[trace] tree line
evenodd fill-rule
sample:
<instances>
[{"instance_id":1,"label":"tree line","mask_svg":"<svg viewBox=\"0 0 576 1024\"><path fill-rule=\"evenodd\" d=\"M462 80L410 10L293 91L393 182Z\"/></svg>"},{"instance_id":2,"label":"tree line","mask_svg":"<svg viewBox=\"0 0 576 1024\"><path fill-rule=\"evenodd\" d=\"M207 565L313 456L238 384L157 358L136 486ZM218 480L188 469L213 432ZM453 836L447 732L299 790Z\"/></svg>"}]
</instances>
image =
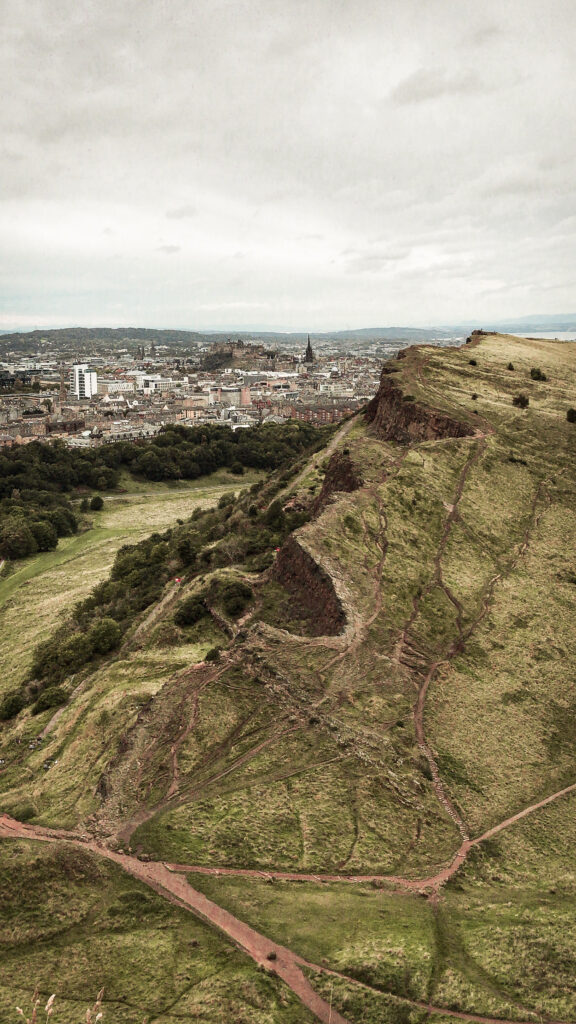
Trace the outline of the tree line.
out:
<instances>
[{"instance_id":1,"label":"tree line","mask_svg":"<svg viewBox=\"0 0 576 1024\"><path fill-rule=\"evenodd\" d=\"M120 442L95 448L76 450L59 440L51 443L36 442L4 450L0 456L0 557L14 559L55 548L59 538L77 532L78 518L68 497L88 489L98 491L115 490L119 484L121 471L125 470L137 478L153 481L198 479L224 467L239 476L248 468L273 470L285 465L299 455L320 443L327 430L306 423L290 422L286 424L265 424L235 432L225 425L192 426L167 425L152 440L140 442Z\"/></svg>"}]
</instances>

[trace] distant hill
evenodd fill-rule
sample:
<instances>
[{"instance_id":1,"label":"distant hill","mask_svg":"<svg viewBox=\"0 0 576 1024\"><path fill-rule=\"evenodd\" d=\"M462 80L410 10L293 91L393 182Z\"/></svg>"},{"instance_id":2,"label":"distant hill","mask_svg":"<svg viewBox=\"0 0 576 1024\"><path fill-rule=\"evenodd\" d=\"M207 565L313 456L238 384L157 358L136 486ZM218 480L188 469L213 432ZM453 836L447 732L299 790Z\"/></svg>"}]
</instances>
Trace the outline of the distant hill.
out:
<instances>
[{"instance_id":1,"label":"distant hill","mask_svg":"<svg viewBox=\"0 0 576 1024\"><path fill-rule=\"evenodd\" d=\"M490 330L515 333L526 331L534 332L541 331L576 331L576 314L539 315L539 314L504 320L489 320L483 321L481 326L486 330ZM466 329L479 326L479 321L471 321L459 326Z\"/></svg>"},{"instance_id":2,"label":"distant hill","mask_svg":"<svg viewBox=\"0 0 576 1024\"><path fill-rule=\"evenodd\" d=\"M0 353L10 351L24 352L36 349L42 343L64 350L68 348L89 353L98 349L114 350L139 345L168 346L172 348L187 348L227 341L231 338L246 341L258 341L264 343L276 343L288 348L306 345L308 334L304 332L283 333L279 332L203 332L168 329L151 329L130 327L116 328L97 328L74 327L68 328L6 333L0 335ZM385 328L362 328L331 332L309 332L313 342L334 341L344 344L393 342L410 343L441 340L446 337L446 329L423 329L408 327L389 327Z\"/></svg>"}]
</instances>

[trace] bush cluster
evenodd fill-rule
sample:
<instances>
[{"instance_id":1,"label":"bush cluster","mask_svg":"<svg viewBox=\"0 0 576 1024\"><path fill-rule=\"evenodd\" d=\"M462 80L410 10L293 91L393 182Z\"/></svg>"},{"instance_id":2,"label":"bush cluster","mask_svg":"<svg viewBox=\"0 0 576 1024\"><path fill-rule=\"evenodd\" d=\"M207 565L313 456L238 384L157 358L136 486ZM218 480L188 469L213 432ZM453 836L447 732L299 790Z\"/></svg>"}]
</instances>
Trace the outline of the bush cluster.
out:
<instances>
[{"instance_id":1,"label":"bush cluster","mask_svg":"<svg viewBox=\"0 0 576 1024\"><path fill-rule=\"evenodd\" d=\"M8 559L24 558L36 553L56 549L59 537L75 534L78 527L77 520L67 499L41 492L35 495L18 492L15 488L12 497L0 501L0 557Z\"/></svg>"}]
</instances>

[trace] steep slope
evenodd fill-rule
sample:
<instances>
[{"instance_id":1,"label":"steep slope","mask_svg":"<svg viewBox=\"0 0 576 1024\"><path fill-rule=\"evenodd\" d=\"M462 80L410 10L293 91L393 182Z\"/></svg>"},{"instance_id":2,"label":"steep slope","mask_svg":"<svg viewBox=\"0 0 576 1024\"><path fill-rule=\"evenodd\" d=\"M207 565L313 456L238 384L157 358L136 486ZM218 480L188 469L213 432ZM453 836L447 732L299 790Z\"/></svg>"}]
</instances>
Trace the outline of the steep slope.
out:
<instances>
[{"instance_id":1,"label":"steep slope","mask_svg":"<svg viewBox=\"0 0 576 1024\"><path fill-rule=\"evenodd\" d=\"M29 818L28 837L41 825L73 830L72 844L92 836L96 858L124 848L123 868L137 873L138 856L189 874L195 890L182 890L185 905L194 908L197 890L301 959L297 962L330 1007L351 1022L434 1019L571 1020L576 1012L576 989L567 962L576 906L570 862L576 780L574 672L575 426L566 416L576 404L576 346L477 333L463 349L413 348L384 370L381 386L367 413L342 429L324 462L318 456L283 489L246 496L210 524L199 565L142 628L137 622L118 658L105 659L88 673L83 690L65 708L40 751L28 745L51 716L22 714L4 733L3 808L14 818ZM303 523L287 535L269 569L258 572L242 539L255 521L272 531L291 514ZM173 610L193 595L207 595L210 613L188 628L176 629ZM217 596L230 581L251 586L252 600L239 614L228 614ZM214 645L222 649L211 661L199 661ZM223 544L229 561L213 568ZM530 400L524 409L512 403L520 393ZM305 1003L319 1017L328 1010Z\"/></svg>"}]
</instances>

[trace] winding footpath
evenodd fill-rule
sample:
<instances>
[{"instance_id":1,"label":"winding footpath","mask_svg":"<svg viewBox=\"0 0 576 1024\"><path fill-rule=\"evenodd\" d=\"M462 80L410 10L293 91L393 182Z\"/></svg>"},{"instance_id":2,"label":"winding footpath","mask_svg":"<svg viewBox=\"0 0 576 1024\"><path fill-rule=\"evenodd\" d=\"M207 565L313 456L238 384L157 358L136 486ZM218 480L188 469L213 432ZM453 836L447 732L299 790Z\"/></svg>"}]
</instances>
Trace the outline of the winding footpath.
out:
<instances>
[{"instance_id":1,"label":"winding footpath","mask_svg":"<svg viewBox=\"0 0 576 1024\"><path fill-rule=\"evenodd\" d=\"M193 912L198 917L221 932L260 966L277 975L323 1024L352 1024L336 1010L311 986L302 968L340 978L350 984L358 985L380 995L387 995L383 991L364 984L344 974L306 960L286 947L274 942L234 916L191 886L183 875L192 872L211 875L227 875L292 881L366 883L386 883L417 892L437 892L462 866L471 849L527 816L576 790L574 783L509 817L476 838L464 840L450 864L433 875L419 879L409 879L387 875L325 875L285 872L222 868L143 861L134 856L116 852L83 834L21 823L5 814L0 816L0 836L4 839L70 843L111 861L175 905ZM401 1003L435 1014L483 1024L534 1024L536 1013L533 1021L511 1021L447 1009L423 1002L397 997ZM548 1024L565 1024L560 1021L548 1021Z\"/></svg>"}]
</instances>

